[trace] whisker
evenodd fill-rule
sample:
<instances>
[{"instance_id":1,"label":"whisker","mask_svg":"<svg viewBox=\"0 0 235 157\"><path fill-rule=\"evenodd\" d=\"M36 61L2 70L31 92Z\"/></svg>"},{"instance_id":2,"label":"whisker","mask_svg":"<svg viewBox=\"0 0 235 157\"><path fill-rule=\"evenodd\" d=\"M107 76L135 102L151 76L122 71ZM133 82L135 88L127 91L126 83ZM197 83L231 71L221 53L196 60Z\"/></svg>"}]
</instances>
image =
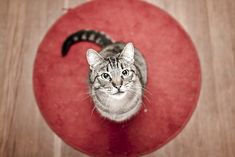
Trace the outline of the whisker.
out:
<instances>
[{"instance_id":1,"label":"whisker","mask_svg":"<svg viewBox=\"0 0 235 157\"><path fill-rule=\"evenodd\" d=\"M83 101L89 98L90 97L92 97L92 95L91 91L87 90L89 91L86 91L82 93L81 93L77 96L82 98L80 99Z\"/></svg>"},{"instance_id":2,"label":"whisker","mask_svg":"<svg viewBox=\"0 0 235 157\"><path fill-rule=\"evenodd\" d=\"M95 104L92 110L90 118L91 117L92 117L93 114L96 107L95 108Z\"/></svg>"},{"instance_id":3,"label":"whisker","mask_svg":"<svg viewBox=\"0 0 235 157\"><path fill-rule=\"evenodd\" d=\"M144 108L144 112L147 112L148 110L147 106L144 102L143 100L142 103ZM143 94L143 95L146 99L149 104L151 104L149 98L147 96ZM130 92L135 93L135 90L134 89L130 89Z\"/></svg>"},{"instance_id":4,"label":"whisker","mask_svg":"<svg viewBox=\"0 0 235 157\"><path fill-rule=\"evenodd\" d=\"M151 103L151 102L149 98L144 94L143 95L145 99L146 97L146 101L147 100L150 105Z\"/></svg>"},{"instance_id":5,"label":"whisker","mask_svg":"<svg viewBox=\"0 0 235 157\"><path fill-rule=\"evenodd\" d=\"M143 88L143 87L141 88L145 90L143 91L145 91L152 95L152 91L151 93L150 90L147 88Z\"/></svg>"},{"instance_id":6,"label":"whisker","mask_svg":"<svg viewBox=\"0 0 235 157\"><path fill-rule=\"evenodd\" d=\"M143 88L142 86L142 90L143 89L147 92L152 95L152 94L148 88Z\"/></svg>"},{"instance_id":7,"label":"whisker","mask_svg":"<svg viewBox=\"0 0 235 157\"><path fill-rule=\"evenodd\" d=\"M153 94L145 87L139 86L135 86L138 88L140 88L147 92L151 95Z\"/></svg>"},{"instance_id":8,"label":"whisker","mask_svg":"<svg viewBox=\"0 0 235 157\"><path fill-rule=\"evenodd\" d=\"M87 95L91 95L91 92L89 91L85 91L87 92L80 93L79 96Z\"/></svg>"},{"instance_id":9,"label":"whisker","mask_svg":"<svg viewBox=\"0 0 235 157\"><path fill-rule=\"evenodd\" d=\"M91 96L87 96L83 98L82 101L86 100Z\"/></svg>"},{"instance_id":10,"label":"whisker","mask_svg":"<svg viewBox=\"0 0 235 157\"><path fill-rule=\"evenodd\" d=\"M146 95L144 93L142 94L145 99L146 99L149 104L151 104L150 98ZM134 93L135 91L135 90L131 88L130 91Z\"/></svg>"}]
</instances>

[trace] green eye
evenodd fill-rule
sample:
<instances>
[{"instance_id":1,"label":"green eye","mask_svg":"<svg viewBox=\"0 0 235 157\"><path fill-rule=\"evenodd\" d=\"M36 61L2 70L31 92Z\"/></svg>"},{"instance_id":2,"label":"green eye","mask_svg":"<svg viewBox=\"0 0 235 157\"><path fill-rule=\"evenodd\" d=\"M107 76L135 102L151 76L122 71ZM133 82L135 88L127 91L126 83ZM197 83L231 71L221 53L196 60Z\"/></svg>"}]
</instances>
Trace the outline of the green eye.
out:
<instances>
[{"instance_id":1,"label":"green eye","mask_svg":"<svg viewBox=\"0 0 235 157\"><path fill-rule=\"evenodd\" d=\"M111 78L109 74L108 73L104 73L100 76L104 79L109 80Z\"/></svg>"},{"instance_id":2,"label":"green eye","mask_svg":"<svg viewBox=\"0 0 235 157\"><path fill-rule=\"evenodd\" d=\"M127 70L123 70L122 73L124 76L128 76L129 74L129 70L125 69Z\"/></svg>"}]
</instances>

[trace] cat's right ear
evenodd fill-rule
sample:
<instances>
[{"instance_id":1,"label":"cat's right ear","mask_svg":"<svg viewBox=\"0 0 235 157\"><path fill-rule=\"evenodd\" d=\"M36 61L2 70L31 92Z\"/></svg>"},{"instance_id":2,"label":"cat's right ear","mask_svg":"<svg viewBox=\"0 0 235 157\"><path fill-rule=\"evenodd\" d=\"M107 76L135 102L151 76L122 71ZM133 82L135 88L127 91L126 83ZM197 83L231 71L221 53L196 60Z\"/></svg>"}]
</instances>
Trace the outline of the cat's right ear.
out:
<instances>
[{"instance_id":1,"label":"cat's right ear","mask_svg":"<svg viewBox=\"0 0 235 157\"><path fill-rule=\"evenodd\" d=\"M103 61L103 57L98 53L94 50L92 49L88 49L87 52L86 56L87 58L88 64L90 65L90 69L92 69L97 65Z\"/></svg>"}]
</instances>

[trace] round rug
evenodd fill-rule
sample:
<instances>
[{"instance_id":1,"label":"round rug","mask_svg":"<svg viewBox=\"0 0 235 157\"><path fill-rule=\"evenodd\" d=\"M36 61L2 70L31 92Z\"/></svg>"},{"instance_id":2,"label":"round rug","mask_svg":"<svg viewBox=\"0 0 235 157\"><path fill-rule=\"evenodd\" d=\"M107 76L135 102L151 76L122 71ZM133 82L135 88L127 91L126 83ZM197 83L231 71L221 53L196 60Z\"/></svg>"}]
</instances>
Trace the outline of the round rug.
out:
<instances>
[{"instance_id":1,"label":"round rug","mask_svg":"<svg viewBox=\"0 0 235 157\"><path fill-rule=\"evenodd\" d=\"M172 139L181 131L191 116L196 106L199 95L201 80L200 66L197 54L193 44L189 37L178 23L164 11L156 7L145 2L134 0L97 0L89 2L70 10L57 21L50 29L41 43L38 50L35 62L33 79L35 95L41 112L47 123L58 136L65 142L76 149L92 156L134 156L141 155L155 151ZM66 57L61 57L61 47L64 41L69 35L83 29L89 29L104 32L116 41L133 42L135 47L139 49L145 57L148 67L148 82L144 95L142 108L140 112L130 120L120 124L109 121L103 118L94 110L94 106L91 97L89 96L88 81L88 74L89 68L86 59L86 51L89 47L100 51L100 48L91 43L84 42L74 45Z\"/></svg>"}]
</instances>

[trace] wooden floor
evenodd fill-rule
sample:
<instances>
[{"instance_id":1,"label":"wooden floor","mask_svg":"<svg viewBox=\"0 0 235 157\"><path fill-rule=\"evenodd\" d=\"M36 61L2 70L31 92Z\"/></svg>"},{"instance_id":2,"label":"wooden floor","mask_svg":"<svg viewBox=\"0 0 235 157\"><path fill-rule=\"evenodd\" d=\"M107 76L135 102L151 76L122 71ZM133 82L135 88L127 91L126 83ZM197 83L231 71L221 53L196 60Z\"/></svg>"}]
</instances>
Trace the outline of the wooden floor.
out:
<instances>
[{"instance_id":1,"label":"wooden floor","mask_svg":"<svg viewBox=\"0 0 235 157\"><path fill-rule=\"evenodd\" d=\"M146 156L151 157L234 157L235 155L235 0L147 0L150 2L161 7L169 13L179 21L192 38L197 48L201 63L203 79L202 89L199 104L193 116L184 130L175 139L159 150ZM38 45L48 29L56 20L60 16L64 13L64 8L76 6L87 1L82 0L0 0L0 157L70 157L87 156L70 147L61 141L51 130L46 124L39 111L36 104L32 88L32 70L36 52Z\"/></svg>"}]
</instances>

